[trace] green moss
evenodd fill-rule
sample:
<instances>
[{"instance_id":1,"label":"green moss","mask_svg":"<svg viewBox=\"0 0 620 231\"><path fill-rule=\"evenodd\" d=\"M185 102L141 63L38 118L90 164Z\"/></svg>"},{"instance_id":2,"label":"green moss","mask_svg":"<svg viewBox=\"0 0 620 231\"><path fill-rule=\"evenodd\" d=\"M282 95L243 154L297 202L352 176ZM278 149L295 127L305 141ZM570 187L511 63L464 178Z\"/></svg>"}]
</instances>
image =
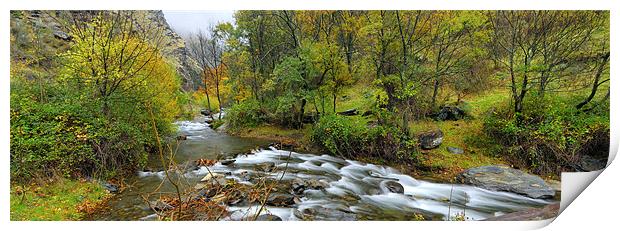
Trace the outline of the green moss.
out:
<instances>
[{"instance_id":1,"label":"green moss","mask_svg":"<svg viewBox=\"0 0 620 231\"><path fill-rule=\"evenodd\" d=\"M30 221L37 221L39 220L46 221L78 220L82 219L83 214L78 211L77 206L84 203L95 203L104 199L108 193L98 182L61 179L45 185L34 185L26 186L25 190L20 186L12 185L10 192L10 219L14 221L19 221L23 220Z\"/></svg>"}]
</instances>

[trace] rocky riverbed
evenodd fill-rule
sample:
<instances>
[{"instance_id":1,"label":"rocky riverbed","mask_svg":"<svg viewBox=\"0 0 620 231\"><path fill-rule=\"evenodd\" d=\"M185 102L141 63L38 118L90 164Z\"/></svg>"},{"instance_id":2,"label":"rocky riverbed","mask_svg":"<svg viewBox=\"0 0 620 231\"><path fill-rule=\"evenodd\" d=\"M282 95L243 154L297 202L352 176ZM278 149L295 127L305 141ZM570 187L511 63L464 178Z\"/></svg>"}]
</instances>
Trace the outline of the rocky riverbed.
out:
<instances>
[{"instance_id":1,"label":"rocky riverbed","mask_svg":"<svg viewBox=\"0 0 620 231\"><path fill-rule=\"evenodd\" d=\"M299 153L273 148L260 148L244 153L235 148L227 147L242 144L246 147L264 145L268 141L244 140L214 132L201 120L179 122L180 134L188 138L180 142L177 162L186 163L183 167L169 172L168 176L182 183L187 201L194 200L218 205L225 210L219 220L425 220L445 220L459 217L469 220L482 220L534 208L541 208L554 202L550 197L502 188L487 187L488 183L478 184L472 181L462 181L474 185L437 183L415 179L390 167L377 165L320 154ZM102 218L117 220L158 219L152 208L137 196L159 189L158 193L173 195L174 189L167 183L167 177L164 171L151 170L138 173L132 188L118 195L116 200L112 200L112 207L124 212ZM196 159L220 159L213 163L197 165ZM211 143L218 140L217 151L203 145ZM268 190L260 191L255 190L266 185L273 185ZM520 179L530 179L524 172L522 176L512 175ZM162 204L163 210L175 209Z\"/></svg>"}]
</instances>

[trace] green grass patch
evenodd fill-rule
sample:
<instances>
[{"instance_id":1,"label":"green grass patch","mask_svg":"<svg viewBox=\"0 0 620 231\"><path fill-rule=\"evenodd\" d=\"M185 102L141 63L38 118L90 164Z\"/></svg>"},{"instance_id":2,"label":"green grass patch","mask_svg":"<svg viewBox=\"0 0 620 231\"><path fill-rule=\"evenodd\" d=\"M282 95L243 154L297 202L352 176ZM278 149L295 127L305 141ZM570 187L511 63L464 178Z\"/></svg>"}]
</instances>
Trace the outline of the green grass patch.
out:
<instances>
[{"instance_id":1,"label":"green grass patch","mask_svg":"<svg viewBox=\"0 0 620 231\"><path fill-rule=\"evenodd\" d=\"M359 83L344 90L340 97L336 101L337 112L353 109L357 109L360 114L369 109L375 99L375 89L371 87Z\"/></svg>"},{"instance_id":2,"label":"green grass patch","mask_svg":"<svg viewBox=\"0 0 620 231\"><path fill-rule=\"evenodd\" d=\"M45 185L39 185L33 184L25 187L25 189L21 186L15 185L11 185L10 194L10 219L13 221L55 221L78 220L83 219L83 214L78 209L79 205L87 203L95 203L104 200L108 193L99 183L91 181L70 180L66 179L60 179Z\"/></svg>"},{"instance_id":3,"label":"green grass patch","mask_svg":"<svg viewBox=\"0 0 620 231\"><path fill-rule=\"evenodd\" d=\"M507 164L506 161L499 157L495 152L496 148L493 143L488 142L486 135L483 131L483 124L484 114L491 109L498 106L506 103L509 98L509 92L505 89L496 89L485 93L469 97L465 99L468 113L470 113L469 117L463 120L455 121L435 121L431 119L420 120L411 122L409 126L413 134L417 134L423 132L436 129L441 129L444 134L443 142L440 147L432 150L422 151L420 157L422 165L432 171L436 171L440 174L433 177L447 180L451 179L464 169L486 165L499 164ZM451 146L460 148L464 150L464 154L456 154L450 153L446 148Z\"/></svg>"}]
</instances>

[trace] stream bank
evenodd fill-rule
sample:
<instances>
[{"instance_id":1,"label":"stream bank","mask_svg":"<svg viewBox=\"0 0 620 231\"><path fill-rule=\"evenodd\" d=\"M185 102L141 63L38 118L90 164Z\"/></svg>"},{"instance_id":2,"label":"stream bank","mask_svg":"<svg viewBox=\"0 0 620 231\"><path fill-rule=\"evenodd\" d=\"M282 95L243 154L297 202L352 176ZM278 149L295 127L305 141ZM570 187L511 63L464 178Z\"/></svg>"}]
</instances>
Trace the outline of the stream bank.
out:
<instances>
[{"instance_id":1,"label":"stream bank","mask_svg":"<svg viewBox=\"0 0 620 231\"><path fill-rule=\"evenodd\" d=\"M149 163L150 169L139 172L130 179L130 187L113 197L108 203L109 211L93 218L97 220L125 220L158 219L148 201L156 203L166 196L175 195L175 188L168 179L174 179L181 187L186 200L199 199L206 202L214 202L226 210L218 220L251 220L255 218L274 220L439 220L462 218L466 220L481 220L531 208L538 208L554 203L554 199L536 199L509 192L501 192L460 184L443 184L414 178L394 168L320 154L300 153L268 147L270 140L234 137L211 129L201 116L192 121L178 121L179 135L186 136L186 140L180 141L174 159L184 167L167 172L159 170L156 159ZM266 181L276 182L277 186L261 200L252 200L243 189L233 199L227 194L203 191L212 187L214 182L218 185L237 185L241 187L252 188ZM197 160L221 160L202 165L195 164ZM175 208L173 204L169 204L161 210L171 210ZM194 196L202 192L201 198Z\"/></svg>"}]
</instances>

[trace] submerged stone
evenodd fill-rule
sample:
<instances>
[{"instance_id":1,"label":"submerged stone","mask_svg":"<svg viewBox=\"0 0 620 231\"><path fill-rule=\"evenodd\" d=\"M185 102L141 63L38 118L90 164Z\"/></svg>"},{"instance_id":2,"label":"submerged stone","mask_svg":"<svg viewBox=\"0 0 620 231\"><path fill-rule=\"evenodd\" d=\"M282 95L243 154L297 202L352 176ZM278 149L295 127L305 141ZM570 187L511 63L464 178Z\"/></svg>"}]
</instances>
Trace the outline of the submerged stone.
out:
<instances>
[{"instance_id":1,"label":"submerged stone","mask_svg":"<svg viewBox=\"0 0 620 231\"><path fill-rule=\"evenodd\" d=\"M223 165L230 165L236 161L235 159L225 159L227 160L222 160L219 162Z\"/></svg>"},{"instance_id":2,"label":"submerged stone","mask_svg":"<svg viewBox=\"0 0 620 231\"><path fill-rule=\"evenodd\" d=\"M402 194L404 193L404 187L399 183L395 181L386 181L386 182L382 184L385 186L387 190L393 193L397 193Z\"/></svg>"},{"instance_id":3,"label":"submerged stone","mask_svg":"<svg viewBox=\"0 0 620 231\"><path fill-rule=\"evenodd\" d=\"M256 219L256 221L281 221L283 220L279 217L274 215L268 214L261 214L263 215L259 215Z\"/></svg>"},{"instance_id":4,"label":"submerged stone","mask_svg":"<svg viewBox=\"0 0 620 231\"><path fill-rule=\"evenodd\" d=\"M268 198L266 202L267 205L278 206L289 206L295 204L295 196L290 194L280 193L272 193Z\"/></svg>"},{"instance_id":5,"label":"submerged stone","mask_svg":"<svg viewBox=\"0 0 620 231\"><path fill-rule=\"evenodd\" d=\"M345 211L338 209L327 208L321 207L310 207L312 208L307 208L300 210L295 210L294 215L298 218L302 220L309 221L314 220L337 221L353 221L357 220L357 215L350 211Z\"/></svg>"}]
</instances>

